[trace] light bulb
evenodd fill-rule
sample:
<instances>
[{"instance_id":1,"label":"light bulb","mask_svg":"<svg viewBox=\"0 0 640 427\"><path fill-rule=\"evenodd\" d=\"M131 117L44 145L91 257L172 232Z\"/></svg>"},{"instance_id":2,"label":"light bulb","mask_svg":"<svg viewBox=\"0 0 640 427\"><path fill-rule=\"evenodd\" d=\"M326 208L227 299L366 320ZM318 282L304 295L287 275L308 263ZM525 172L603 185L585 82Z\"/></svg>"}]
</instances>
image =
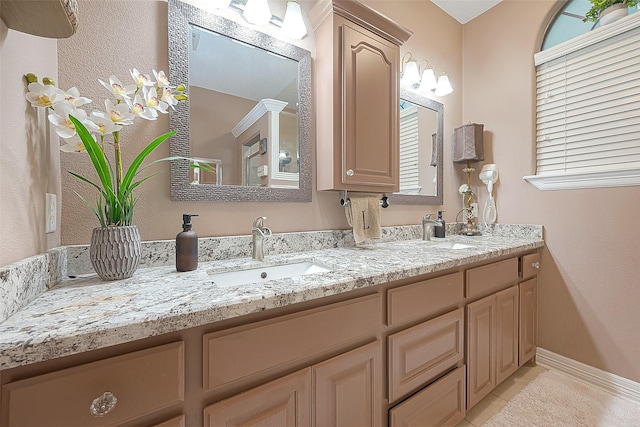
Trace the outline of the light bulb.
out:
<instances>
[{"instance_id":1,"label":"light bulb","mask_svg":"<svg viewBox=\"0 0 640 427\"><path fill-rule=\"evenodd\" d=\"M250 23L256 25L266 25L270 22L272 15L268 5L268 0L248 0L245 7L243 14L244 18Z\"/></svg>"},{"instance_id":2,"label":"light bulb","mask_svg":"<svg viewBox=\"0 0 640 427\"><path fill-rule=\"evenodd\" d=\"M307 33L307 30L302 15L301 9L299 3L296 1L288 1L287 4L286 11L282 27L282 31L285 36L292 39L301 39L305 37Z\"/></svg>"},{"instance_id":3,"label":"light bulb","mask_svg":"<svg viewBox=\"0 0 640 427\"><path fill-rule=\"evenodd\" d=\"M438 78L437 86L435 90L435 95L441 97L441 96L445 96L453 92L453 89L450 83L449 79L447 75L443 75Z\"/></svg>"}]
</instances>

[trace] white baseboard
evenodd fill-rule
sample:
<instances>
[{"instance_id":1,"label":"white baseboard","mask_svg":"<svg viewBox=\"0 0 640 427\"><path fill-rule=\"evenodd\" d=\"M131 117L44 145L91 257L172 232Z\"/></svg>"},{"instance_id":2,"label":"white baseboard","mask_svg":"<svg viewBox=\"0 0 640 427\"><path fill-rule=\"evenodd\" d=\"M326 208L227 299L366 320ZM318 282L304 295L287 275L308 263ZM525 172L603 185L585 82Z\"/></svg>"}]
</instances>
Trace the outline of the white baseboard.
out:
<instances>
[{"instance_id":1,"label":"white baseboard","mask_svg":"<svg viewBox=\"0 0 640 427\"><path fill-rule=\"evenodd\" d=\"M549 351L541 348L537 348L536 357L536 362L541 365L554 369L581 380L599 387L617 396L638 404L640 404L640 383L635 382L630 380L585 364Z\"/></svg>"}]
</instances>

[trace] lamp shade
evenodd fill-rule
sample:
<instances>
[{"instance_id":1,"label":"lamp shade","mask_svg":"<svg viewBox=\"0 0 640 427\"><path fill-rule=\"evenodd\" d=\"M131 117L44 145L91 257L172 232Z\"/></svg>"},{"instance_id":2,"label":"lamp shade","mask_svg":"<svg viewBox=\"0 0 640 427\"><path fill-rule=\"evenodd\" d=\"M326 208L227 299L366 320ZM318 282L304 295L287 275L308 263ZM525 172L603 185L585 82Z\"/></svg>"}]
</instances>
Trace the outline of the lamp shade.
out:
<instances>
[{"instance_id":1,"label":"lamp shade","mask_svg":"<svg viewBox=\"0 0 640 427\"><path fill-rule=\"evenodd\" d=\"M458 163L469 161L484 161L483 136L484 125L480 124L470 123L454 129L454 145L453 162Z\"/></svg>"},{"instance_id":2,"label":"lamp shade","mask_svg":"<svg viewBox=\"0 0 640 427\"><path fill-rule=\"evenodd\" d=\"M301 9L299 3L292 0L287 2L285 15L282 27L282 31L286 37L299 40L305 37L307 33L307 30L302 15Z\"/></svg>"},{"instance_id":3,"label":"lamp shade","mask_svg":"<svg viewBox=\"0 0 640 427\"><path fill-rule=\"evenodd\" d=\"M401 83L407 86L412 86L420 81L420 76L418 66L416 61L409 60L406 64L403 74L401 78Z\"/></svg>"},{"instance_id":4,"label":"lamp shade","mask_svg":"<svg viewBox=\"0 0 640 427\"><path fill-rule=\"evenodd\" d=\"M429 91L435 89L437 86L437 82L434 70L430 66L424 69L420 83L420 90L425 91Z\"/></svg>"},{"instance_id":5,"label":"lamp shade","mask_svg":"<svg viewBox=\"0 0 640 427\"><path fill-rule=\"evenodd\" d=\"M270 22L272 15L268 5L268 0L248 0L245 7L243 14L244 18L250 23L256 25L266 25Z\"/></svg>"},{"instance_id":6,"label":"lamp shade","mask_svg":"<svg viewBox=\"0 0 640 427\"><path fill-rule=\"evenodd\" d=\"M453 92L453 88L452 87L449 79L447 75L443 75L439 77L437 81L437 85L435 89L435 95L441 97L441 96L445 96Z\"/></svg>"}]
</instances>

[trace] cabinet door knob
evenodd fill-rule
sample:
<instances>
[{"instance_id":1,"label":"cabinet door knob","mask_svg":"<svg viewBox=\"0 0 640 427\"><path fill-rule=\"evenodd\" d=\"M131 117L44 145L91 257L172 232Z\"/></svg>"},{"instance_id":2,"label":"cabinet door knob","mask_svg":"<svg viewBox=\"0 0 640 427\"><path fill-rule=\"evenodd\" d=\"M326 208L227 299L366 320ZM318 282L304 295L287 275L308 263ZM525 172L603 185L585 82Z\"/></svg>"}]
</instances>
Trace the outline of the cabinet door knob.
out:
<instances>
[{"instance_id":1,"label":"cabinet door knob","mask_svg":"<svg viewBox=\"0 0 640 427\"><path fill-rule=\"evenodd\" d=\"M110 392L106 391L98 398L94 399L90 407L90 413L95 417L103 417L115 408L117 402L117 398Z\"/></svg>"},{"instance_id":2,"label":"cabinet door knob","mask_svg":"<svg viewBox=\"0 0 640 427\"><path fill-rule=\"evenodd\" d=\"M354 175L354 171L351 169L350 169L346 171L346 175L348 176L352 176Z\"/></svg>"},{"instance_id":3,"label":"cabinet door knob","mask_svg":"<svg viewBox=\"0 0 640 427\"><path fill-rule=\"evenodd\" d=\"M534 262L533 264L532 262L532 267L538 269L540 268L540 262Z\"/></svg>"}]
</instances>

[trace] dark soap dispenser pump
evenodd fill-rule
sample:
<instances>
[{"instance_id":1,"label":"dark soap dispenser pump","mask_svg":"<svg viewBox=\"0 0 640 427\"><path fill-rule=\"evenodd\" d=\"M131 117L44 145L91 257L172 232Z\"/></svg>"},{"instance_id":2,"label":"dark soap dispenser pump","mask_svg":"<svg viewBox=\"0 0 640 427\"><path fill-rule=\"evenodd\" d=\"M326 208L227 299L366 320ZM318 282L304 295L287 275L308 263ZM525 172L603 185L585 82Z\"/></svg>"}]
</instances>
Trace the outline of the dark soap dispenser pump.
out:
<instances>
[{"instance_id":1,"label":"dark soap dispenser pump","mask_svg":"<svg viewBox=\"0 0 640 427\"><path fill-rule=\"evenodd\" d=\"M434 227L434 236L438 238L445 238L446 232L445 222L442 216L442 215L444 211L439 210L441 211L438 211L438 217L436 221L435 220L436 224Z\"/></svg>"},{"instance_id":2,"label":"dark soap dispenser pump","mask_svg":"<svg viewBox=\"0 0 640 427\"><path fill-rule=\"evenodd\" d=\"M192 230L191 217L199 215L195 214L183 214L183 231L176 236L176 270L183 272L196 270L198 266L198 235Z\"/></svg>"}]
</instances>

